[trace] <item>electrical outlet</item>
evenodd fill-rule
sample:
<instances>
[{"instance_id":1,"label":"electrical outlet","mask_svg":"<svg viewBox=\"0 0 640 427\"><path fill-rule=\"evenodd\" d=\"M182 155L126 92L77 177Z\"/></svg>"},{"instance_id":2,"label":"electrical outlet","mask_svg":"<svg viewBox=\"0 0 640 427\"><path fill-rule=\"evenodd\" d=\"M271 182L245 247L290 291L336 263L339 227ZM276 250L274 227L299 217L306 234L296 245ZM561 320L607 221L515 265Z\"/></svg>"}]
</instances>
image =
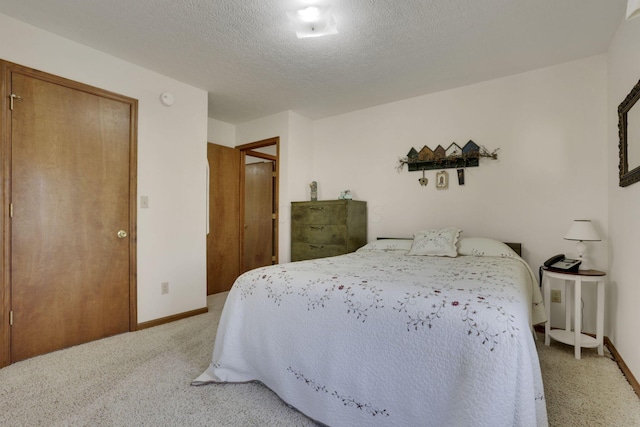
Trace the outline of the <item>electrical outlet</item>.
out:
<instances>
[{"instance_id":1,"label":"electrical outlet","mask_svg":"<svg viewBox=\"0 0 640 427\"><path fill-rule=\"evenodd\" d=\"M144 209L148 209L149 207L149 201L148 196L142 195L144 196L140 196L140 208Z\"/></svg>"},{"instance_id":2,"label":"electrical outlet","mask_svg":"<svg viewBox=\"0 0 640 427\"><path fill-rule=\"evenodd\" d=\"M557 303L561 303L562 301L562 291L560 290L553 290L552 288L551 293L551 302Z\"/></svg>"},{"instance_id":3,"label":"electrical outlet","mask_svg":"<svg viewBox=\"0 0 640 427\"><path fill-rule=\"evenodd\" d=\"M169 282L162 282L161 285L161 294L168 294L169 292Z\"/></svg>"}]
</instances>

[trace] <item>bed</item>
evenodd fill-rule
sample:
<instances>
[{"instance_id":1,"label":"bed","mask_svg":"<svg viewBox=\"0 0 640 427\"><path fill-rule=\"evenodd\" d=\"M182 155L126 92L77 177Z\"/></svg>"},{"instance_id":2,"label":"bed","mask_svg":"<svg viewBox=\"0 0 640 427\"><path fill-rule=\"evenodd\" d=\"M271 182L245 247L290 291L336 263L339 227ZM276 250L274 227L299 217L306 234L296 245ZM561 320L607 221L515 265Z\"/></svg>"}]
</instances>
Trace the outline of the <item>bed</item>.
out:
<instances>
[{"instance_id":1,"label":"bed","mask_svg":"<svg viewBox=\"0 0 640 427\"><path fill-rule=\"evenodd\" d=\"M545 320L540 291L534 274L524 260L502 242L481 238L459 238L459 230L452 228L417 233L414 240L390 239L372 241L354 253L334 257L269 266L250 271L239 277L230 291L221 317L210 366L192 385L261 381L289 404L316 421L331 426L547 426L546 404L532 326ZM425 244L424 233L432 236Z\"/></svg>"}]
</instances>

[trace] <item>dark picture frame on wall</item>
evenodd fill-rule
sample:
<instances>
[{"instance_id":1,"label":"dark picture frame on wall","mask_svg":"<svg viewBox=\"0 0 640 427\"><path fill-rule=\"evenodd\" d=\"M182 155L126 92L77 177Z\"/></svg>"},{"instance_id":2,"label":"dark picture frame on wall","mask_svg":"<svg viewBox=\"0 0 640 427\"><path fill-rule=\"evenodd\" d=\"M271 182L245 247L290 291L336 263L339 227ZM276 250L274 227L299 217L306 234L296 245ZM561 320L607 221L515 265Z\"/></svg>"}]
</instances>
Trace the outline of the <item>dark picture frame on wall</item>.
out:
<instances>
[{"instance_id":1,"label":"dark picture frame on wall","mask_svg":"<svg viewBox=\"0 0 640 427\"><path fill-rule=\"evenodd\" d=\"M633 108L640 97L640 80L618 107L619 129L619 187L625 187L640 181L640 106Z\"/></svg>"}]
</instances>

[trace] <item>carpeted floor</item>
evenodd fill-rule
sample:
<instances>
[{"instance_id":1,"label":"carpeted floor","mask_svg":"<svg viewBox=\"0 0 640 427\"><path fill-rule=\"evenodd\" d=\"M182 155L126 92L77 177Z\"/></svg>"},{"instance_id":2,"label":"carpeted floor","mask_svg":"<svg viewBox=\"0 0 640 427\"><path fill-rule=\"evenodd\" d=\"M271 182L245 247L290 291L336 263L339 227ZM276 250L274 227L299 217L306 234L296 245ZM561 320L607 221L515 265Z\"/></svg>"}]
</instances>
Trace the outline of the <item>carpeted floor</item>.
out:
<instances>
[{"instance_id":1,"label":"carpeted floor","mask_svg":"<svg viewBox=\"0 0 640 427\"><path fill-rule=\"evenodd\" d=\"M208 366L218 321L226 293L209 297L209 313L134 333L123 334L16 363L0 370L0 426L314 426L313 422L284 403L266 387L256 383L191 387L190 382ZM615 362L606 357L597 356L596 350L585 350L582 360L573 359L573 347L556 344L546 348L540 339L538 345L545 387L550 426L640 426L640 401L622 375Z\"/></svg>"},{"instance_id":2,"label":"carpeted floor","mask_svg":"<svg viewBox=\"0 0 640 427\"><path fill-rule=\"evenodd\" d=\"M640 426L640 399L627 381L605 346L605 356L599 356L596 349L582 349L582 359L578 360L574 358L574 347L553 341L549 347L544 346L544 335L539 335L539 339L536 343L543 377L549 422L549 426Z\"/></svg>"}]
</instances>

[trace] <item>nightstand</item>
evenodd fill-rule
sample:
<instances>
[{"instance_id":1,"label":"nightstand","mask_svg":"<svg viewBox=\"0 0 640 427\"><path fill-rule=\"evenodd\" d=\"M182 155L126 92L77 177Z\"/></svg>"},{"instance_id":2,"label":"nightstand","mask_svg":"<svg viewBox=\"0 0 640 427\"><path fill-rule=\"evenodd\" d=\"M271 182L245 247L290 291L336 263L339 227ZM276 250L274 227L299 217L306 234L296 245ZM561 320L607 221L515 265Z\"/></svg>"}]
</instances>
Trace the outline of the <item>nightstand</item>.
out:
<instances>
[{"instance_id":1,"label":"nightstand","mask_svg":"<svg viewBox=\"0 0 640 427\"><path fill-rule=\"evenodd\" d=\"M545 345L549 346L551 337L556 341L575 346L575 359L581 359L581 348L598 348L598 354L603 356L604 310L604 278L607 273L596 270L580 270L576 272L564 272L556 270L551 270L544 267L543 272L543 291L547 321L545 327ZM596 338L581 333L581 306L582 284L588 282L597 284L596 333ZM550 284L551 279L564 280L565 298L565 329L551 329L550 309L551 301L550 297L551 293ZM571 330L571 317L573 311L574 330Z\"/></svg>"}]
</instances>

